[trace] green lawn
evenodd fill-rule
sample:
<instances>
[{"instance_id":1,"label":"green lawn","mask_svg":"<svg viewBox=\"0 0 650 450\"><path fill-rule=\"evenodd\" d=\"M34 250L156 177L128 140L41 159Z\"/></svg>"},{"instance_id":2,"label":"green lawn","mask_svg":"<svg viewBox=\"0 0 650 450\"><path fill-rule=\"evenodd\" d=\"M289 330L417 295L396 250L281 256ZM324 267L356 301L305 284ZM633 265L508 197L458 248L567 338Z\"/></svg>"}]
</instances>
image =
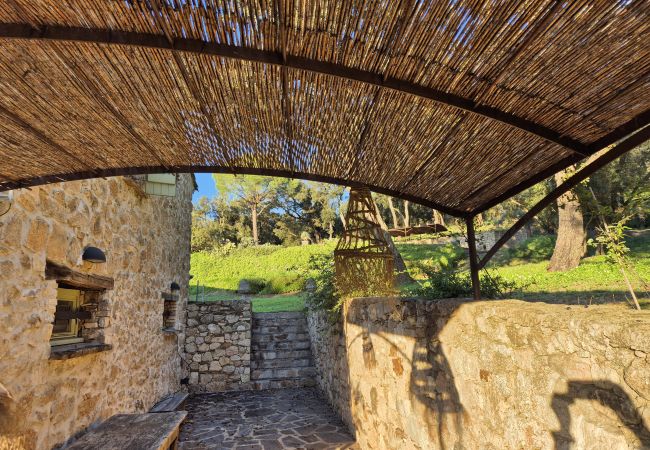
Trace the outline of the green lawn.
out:
<instances>
[{"instance_id":1,"label":"green lawn","mask_svg":"<svg viewBox=\"0 0 650 450\"><path fill-rule=\"evenodd\" d=\"M263 279L276 295L261 295L251 296L254 312L296 311L304 309L304 296L295 292L300 291L307 273L307 264L312 255L331 253L336 243L331 241L318 245L287 247L271 246L237 249L227 256L220 256L204 253L192 254L191 272L194 276L191 292L194 301L196 281L205 286L205 301L243 298L235 292L240 278ZM511 296L520 299L589 304L615 300L624 301L629 296L619 270L607 263L604 256L585 257L578 268L565 272L550 272L546 270L548 262L541 257L543 250L526 248L504 251L490 269L509 280L517 281L522 287ZM443 263L464 254L462 249L447 245L427 245L397 242L397 246L409 267L428 260ZM631 249L630 258L637 274L646 281L650 281L650 233L644 233L627 241ZM637 276L631 275L638 297L647 297L642 283ZM528 255L534 262L524 263L521 254ZM650 308L650 298L641 300L646 307Z\"/></svg>"},{"instance_id":2,"label":"green lawn","mask_svg":"<svg viewBox=\"0 0 650 450\"><path fill-rule=\"evenodd\" d=\"M206 253L195 253L191 255L191 262L192 286L198 283L209 289L219 289L236 290L241 279L263 279L269 286L267 293L287 293L302 290L304 279L304 272L312 255L331 253L337 243L333 240L317 245L287 247L277 246L264 246L235 249L230 254L223 256Z\"/></svg>"},{"instance_id":3,"label":"green lawn","mask_svg":"<svg viewBox=\"0 0 650 450\"><path fill-rule=\"evenodd\" d=\"M207 292L203 296L199 295L198 302L204 301L206 302L228 300L235 300L249 298L251 299L253 312L280 312L301 311L305 308L304 298L304 294L300 293L269 295L261 295L249 296L238 294L234 291L220 290L216 290ZM192 295L191 301L196 301L195 295Z\"/></svg>"}]
</instances>

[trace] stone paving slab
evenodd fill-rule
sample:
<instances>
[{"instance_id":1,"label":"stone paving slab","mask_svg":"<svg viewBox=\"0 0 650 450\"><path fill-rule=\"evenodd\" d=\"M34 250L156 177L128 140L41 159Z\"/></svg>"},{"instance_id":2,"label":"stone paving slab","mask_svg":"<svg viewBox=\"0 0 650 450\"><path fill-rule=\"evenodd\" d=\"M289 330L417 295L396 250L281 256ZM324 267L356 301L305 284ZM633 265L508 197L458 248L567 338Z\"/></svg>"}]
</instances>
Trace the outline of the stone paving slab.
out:
<instances>
[{"instance_id":1,"label":"stone paving slab","mask_svg":"<svg viewBox=\"0 0 650 450\"><path fill-rule=\"evenodd\" d=\"M179 449L184 450L227 449L273 450L279 449L358 449L354 440L343 423L320 395L315 388L301 388L258 391L230 392L211 394L198 394L191 397L187 403L188 416L181 429Z\"/></svg>"}]
</instances>

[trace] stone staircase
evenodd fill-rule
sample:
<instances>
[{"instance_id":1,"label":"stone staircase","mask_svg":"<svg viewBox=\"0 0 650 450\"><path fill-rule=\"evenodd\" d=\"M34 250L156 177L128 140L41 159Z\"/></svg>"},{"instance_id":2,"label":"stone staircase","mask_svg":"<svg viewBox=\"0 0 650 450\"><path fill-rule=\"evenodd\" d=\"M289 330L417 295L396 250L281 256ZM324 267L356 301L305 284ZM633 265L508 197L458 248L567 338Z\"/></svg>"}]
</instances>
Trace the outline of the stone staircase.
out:
<instances>
[{"instance_id":1,"label":"stone staircase","mask_svg":"<svg viewBox=\"0 0 650 450\"><path fill-rule=\"evenodd\" d=\"M251 382L253 389L259 390L268 389L311 386L315 385L316 370L313 365L306 316L301 312L283 312L281 313L254 313L251 340Z\"/></svg>"}]
</instances>

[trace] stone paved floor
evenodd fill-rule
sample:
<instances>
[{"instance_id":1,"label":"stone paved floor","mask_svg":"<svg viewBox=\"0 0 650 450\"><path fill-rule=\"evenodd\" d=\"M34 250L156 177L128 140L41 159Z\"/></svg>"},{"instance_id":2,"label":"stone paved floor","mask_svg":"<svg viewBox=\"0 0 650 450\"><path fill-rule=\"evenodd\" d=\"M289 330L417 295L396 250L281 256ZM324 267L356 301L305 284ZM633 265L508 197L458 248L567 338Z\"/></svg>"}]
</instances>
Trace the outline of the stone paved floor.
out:
<instances>
[{"instance_id":1,"label":"stone paved floor","mask_svg":"<svg viewBox=\"0 0 650 450\"><path fill-rule=\"evenodd\" d=\"M187 405L188 417L181 429L179 448L183 450L210 449L357 449L353 439L340 419L320 396L316 388L299 388L196 395L190 398Z\"/></svg>"}]
</instances>

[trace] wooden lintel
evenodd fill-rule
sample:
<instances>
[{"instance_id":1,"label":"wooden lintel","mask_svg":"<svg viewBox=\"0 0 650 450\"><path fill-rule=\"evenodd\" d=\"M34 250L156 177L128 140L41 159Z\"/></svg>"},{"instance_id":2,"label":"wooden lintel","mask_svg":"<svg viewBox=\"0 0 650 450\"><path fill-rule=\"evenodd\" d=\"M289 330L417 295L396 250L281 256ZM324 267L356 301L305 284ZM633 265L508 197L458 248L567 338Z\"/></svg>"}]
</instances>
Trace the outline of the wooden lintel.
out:
<instances>
[{"instance_id":1,"label":"wooden lintel","mask_svg":"<svg viewBox=\"0 0 650 450\"><path fill-rule=\"evenodd\" d=\"M56 280L67 284L76 287L89 290L109 290L114 288L114 278L99 275L83 273L57 263L48 260L46 261L45 276L46 280Z\"/></svg>"}]
</instances>

